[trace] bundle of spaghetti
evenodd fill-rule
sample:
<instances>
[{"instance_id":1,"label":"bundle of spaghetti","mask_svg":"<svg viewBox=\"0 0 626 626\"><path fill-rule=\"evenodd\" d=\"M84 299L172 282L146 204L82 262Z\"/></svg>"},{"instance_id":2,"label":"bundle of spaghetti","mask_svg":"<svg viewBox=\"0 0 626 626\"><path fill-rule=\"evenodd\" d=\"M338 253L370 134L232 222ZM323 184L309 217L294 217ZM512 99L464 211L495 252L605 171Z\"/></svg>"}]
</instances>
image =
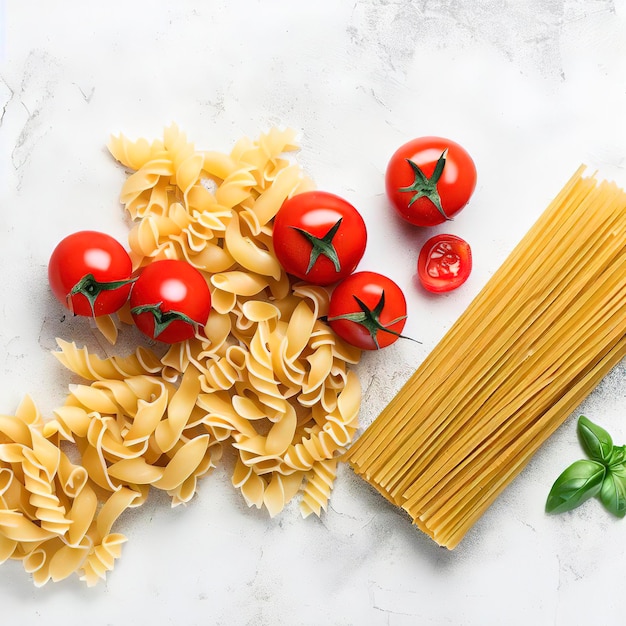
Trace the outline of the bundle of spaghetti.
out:
<instances>
[{"instance_id":1,"label":"bundle of spaghetti","mask_svg":"<svg viewBox=\"0 0 626 626\"><path fill-rule=\"evenodd\" d=\"M477 296L388 405L350 449L346 457L354 469L393 503L406 510L418 527L442 546L453 549L499 494L525 466L536 451L602 379L626 354L626 281L623 270L626 259L626 194L614 183L584 175L580 167Z\"/></svg>"}]
</instances>

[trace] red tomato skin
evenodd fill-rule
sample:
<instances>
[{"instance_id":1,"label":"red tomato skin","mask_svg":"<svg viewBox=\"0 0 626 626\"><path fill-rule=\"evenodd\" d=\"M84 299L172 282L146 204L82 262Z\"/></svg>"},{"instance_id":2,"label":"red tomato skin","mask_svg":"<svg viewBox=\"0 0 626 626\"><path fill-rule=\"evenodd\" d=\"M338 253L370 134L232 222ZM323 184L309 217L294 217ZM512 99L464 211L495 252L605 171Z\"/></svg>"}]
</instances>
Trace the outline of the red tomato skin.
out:
<instances>
[{"instance_id":1,"label":"red tomato skin","mask_svg":"<svg viewBox=\"0 0 626 626\"><path fill-rule=\"evenodd\" d=\"M138 306L161 304L160 308L162 312L176 311L184 314L193 320L201 328L206 324L211 310L211 294L207 283L200 271L185 261L172 259L166 259L152 262L144 268L132 288L130 299L131 310ZM155 318L149 311L132 315L138 329L149 337L165 343L176 343L196 336L196 331L193 325L183 320L174 320L160 333L155 337Z\"/></svg>"},{"instance_id":2,"label":"red tomato skin","mask_svg":"<svg viewBox=\"0 0 626 626\"><path fill-rule=\"evenodd\" d=\"M453 141L445 138L430 136L414 139L404 144L392 155L386 170L385 181L386 193L393 207L403 219L416 226L429 227L444 223L446 219L428 198L420 197L409 207L409 203L415 192L399 190L409 186L414 182L415 176L406 159L413 161L429 179L433 174L437 161L443 152L447 150L445 167L437 185L443 209L448 218L452 218L467 205L476 187L477 175L475 163L465 148Z\"/></svg>"},{"instance_id":3,"label":"red tomato skin","mask_svg":"<svg viewBox=\"0 0 626 626\"><path fill-rule=\"evenodd\" d=\"M406 321L407 306L404 294L400 287L391 279L375 272L367 271L361 271L353 274L340 282L333 290L329 305L328 316L329 324L335 333L350 344L363 350L374 350L378 349L369 331L359 323L349 320L332 318L349 313L357 313L361 311L354 297L358 298L371 310L375 308L379 301L383 290L385 294L385 306L380 316L380 323L399 335L404 328ZM399 337L393 334L378 330L376 337L379 348L387 347L396 341ZM403 318L390 325L388 324L398 318Z\"/></svg>"},{"instance_id":4,"label":"red tomato skin","mask_svg":"<svg viewBox=\"0 0 626 626\"><path fill-rule=\"evenodd\" d=\"M466 281L472 271L472 255L470 245L461 238L453 235L439 234L427 240L421 249L419 254L417 267L418 277L423 287L433 293L442 293L456 289ZM442 244L448 249L441 248Z\"/></svg>"},{"instance_id":5,"label":"red tomato skin","mask_svg":"<svg viewBox=\"0 0 626 626\"><path fill-rule=\"evenodd\" d=\"M313 284L328 285L335 283L349 275L354 271L364 254L367 241L366 225L361 215L354 206L339 196L325 191L310 191L295 195L285 201L275 217L273 231L273 245L276 256L287 273ZM319 238L323 238L339 219L343 219L333 239L333 243L342 268L337 272L333 263L327 256L321 255L307 274L312 246L296 228L300 228Z\"/></svg>"},{"instance_id":6,"label":"red tomato skin","mask_svg":"<svg viewBox=\"0 0 626 626\"><path fill-rule=\"evenodd\" d=\"M132 272L132 262L126 250L117 240L107 234L96 231L80 231L69 235L59 242L53 251L48 264L48 278L51 289L56 298L67 308L77 315L84 316L99 316L114 313L124 305L128 298L131 288L131 283L113 290L102 291L96 299L93 312L87 298L79 293L71 296L71 308L68 302L68 296L75 285L88 274L92 274L97 281L104 282L122 281L130 279Z\"/></svg>"}]
</instances>

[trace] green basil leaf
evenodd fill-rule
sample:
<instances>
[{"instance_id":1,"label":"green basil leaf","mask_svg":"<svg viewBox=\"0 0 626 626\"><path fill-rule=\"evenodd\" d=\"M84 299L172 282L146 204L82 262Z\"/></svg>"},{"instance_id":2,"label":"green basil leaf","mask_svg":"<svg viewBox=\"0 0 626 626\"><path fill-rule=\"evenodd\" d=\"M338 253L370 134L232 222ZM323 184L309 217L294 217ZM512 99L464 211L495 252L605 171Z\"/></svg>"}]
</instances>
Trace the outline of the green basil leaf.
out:
<instances>
[{"instance_id":1,"label":"green basil leaf","mask_svg":"<svg viewBox=\"0 0 626 626\"><path fill-rule=\"evenodd\" d=\"M611 437L607 431L592 422L584 416L580 416L578 423L578 432L581 442L582 447L591 459L603 463L608 463L610 457L613 451L613 442Z\"/></svg>"},{"instance_id":2,"label":"green basil leaf","mask_svg":"<svg viewBox=\"0 0 626 626\"><path fill-rule=\"evenodd\" d=\"M546 512L551 513L561 513L575 508L587 500L599 493L607 470L603 464L592 460L583 459L575 462L566 469L557 479L553 485L546 501Z\"/></svg>"},{"instance_id":3,"label":"green basil leaf","mask_svg":"<svg viewBox=\"0 0 626 626\"><path fill-rule=\"evenodd\" d=\"M600 492L600 500L609 511L618 517L623 518L626 514L626 466L623 464L619 464L607 470Z\"/></svg>"},{"instance_id":4,"label":"green basil leaf","mask_svg":"<svg viewBox=\"0 0 626 626\"><path fill-rule=\"evenodd\" d=\"M609 459L608 464L610 467L626 463L626 446L613 446L613 450Z\"/></svg>"}]
</instances>

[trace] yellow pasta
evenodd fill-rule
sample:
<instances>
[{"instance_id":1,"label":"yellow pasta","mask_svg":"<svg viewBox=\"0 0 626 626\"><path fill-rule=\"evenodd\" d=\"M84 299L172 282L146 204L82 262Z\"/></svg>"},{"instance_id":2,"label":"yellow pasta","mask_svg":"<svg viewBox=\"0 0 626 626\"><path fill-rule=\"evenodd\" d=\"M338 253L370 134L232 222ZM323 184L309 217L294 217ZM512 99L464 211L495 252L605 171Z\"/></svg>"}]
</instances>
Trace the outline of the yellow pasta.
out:
<instances>
[{"instance_id":1,"label":"yellow pasta","mask_svg":"<svg viewBox=\"0 0 626 626\"><path fill-rule=\"evenodd\" d=\"M303 496L301 504L301 509L305 517L312 514L320 516L322 510L326 510L337 471L338 462L337 458L330 458L313 464L312 468L306 473L306 485L303 491Z\"/></svg>"},{"instance_id":2,"label":"yellow pasta","mask_svg":"<svg viewBox=\"0 0 626 626\"><path fill-rule=\"evenodd\" d=\"M20 559L38 587L51 580L61 580L76 572L90 585L104 578L120 554L119 546L126 539L121 535L110 535L110 529L121 512L134 504L140 494L127 488L105 497L98 498L88 472L83 466L74 465L53 440L45 436L45 424L32 401L27 396L14 416L1 416L0 421L0 560ZM106 550L113 536L118 547L112 552ZM112 502L122 500L122 504L113 509ZM89 564L97 564L97 571Z\"/></svg>"},{"instance_id":3,"label":"yellow pasta","mask_svg":"<svg viewBox=\"0 0 626 626\"><path fill-rule=\"evenodd\" d=\"M123 379L142 374L157 374L163 369L163 365L154 353L142 347L138 347L135 354L125 357L114 356L104 359L92 354L85 348L78 348L76 344L57 339L60 350L53 353L64 366L86 380Z\"/></svg>"},{"instance_id":4,"label":"yellow pasta","mask_svg":"<svg viewBox=\"0 0 626 626\"><path fill-rule=\"evenodd\" d=\"M404 508L416 524L443 547L454 548L491 503L526 464L534 453L603 377L626 353L626 282L622 276L626 253L626 194L613 183L586 176L579 169L492 278L397 395L350 449L347 458L356 471L393 503Z\"/></svg>"},{"instance_id":5,"label":"yellow pasta","mask_svg":"<svg viewBox=\"0 0 626 626\"><path fill-rule=\"evenodd\" d=\"M302 515L319 514L326 508L339 458L355 437L360 400L360 381L350 367L358 362L361 353L338 339L324 321L330 296L327 288L291 282L272 252L272 220L285 199L313 186L289 153L296 151L293 130L272 129L255 140L242 138L229 153L198 151L176 124L165 129L162 139L132 141L122 135L110 139L109 151L130 172L119 196L133 223L128 239L135 270L161 258L184 259L200 270L211 290L213 307L203 333L168 348L163 355L141 346L133 354L102 357L85 348L59 338L56 358L85 383L71 385L65 402L45 421L28 396L13 416L0 416L0 561L19 558L37 586L76 574L90 586L105 578L120 556L125 537L112 528L126 509L141 506L154 488L168 493L173 507L191 501L199 480L216 466L226 445L237 455L232 482L249 506L263 507L273 517L300 493ZM127 306L115 316L96 319L96 328L112 345L133 321Z\"/></svg>"}]
</instances>

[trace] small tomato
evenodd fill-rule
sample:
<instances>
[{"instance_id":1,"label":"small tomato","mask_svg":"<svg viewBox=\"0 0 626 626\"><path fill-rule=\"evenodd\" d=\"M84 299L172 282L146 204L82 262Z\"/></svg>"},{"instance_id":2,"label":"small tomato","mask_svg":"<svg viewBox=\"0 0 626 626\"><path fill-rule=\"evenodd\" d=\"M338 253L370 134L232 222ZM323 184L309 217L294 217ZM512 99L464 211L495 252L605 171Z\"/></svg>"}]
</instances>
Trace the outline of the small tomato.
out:
<instances>
[{"instance_id":1,"label":"small tomato","mask_svg":"<svg viewBox=\"0 0 626 626\"><path fill-rule=\"evenodd\" d=\"M476 185L477 176L475 164L467 151L457 143L448 139L437 137L420 137L404 144L393 154L387 166L385 181L387 195L393 206L402 218L416 226L431 226L443 223L451 218L465 207L473 193Z\"/></svg>"},{"instance_id":2,"label":"small tomato","mask_svg":"<svg viewBox=\"0 0 626 626\"><path fill-rule=\"evenodd\" d=\"M403 292L397 284L386 276L371 271L361 271L353 274L340 282L331 294L327 319L332 329L343 339L352 345L364 350L373 350L388 346L400 338L406 321L407 311L406 301Z\"/></svg>"},{"instance_id":3,"label":"small tomato","mask_svg":"<svg viewBox=\"0 0 626 626\"><path fill-rule=\"evenodd\" d=\"M211 294L207 283L200 271L185 261L172 259L153 261L144 268L133 286L130 298L131 313L138 328L149 337L170 344L194 337L197 331L206 324L211 308Z\"/></svg>"},{"instance_id":4,"label":"small tomato","mask_svg":"<svg viewBox=\"0 0 626 626\"><path fill-rule=\"evenodd\" d=\"M53 250L48 266L48 278L51 289L56 298L74 314L84 316L100 316L116 312L126 303L131 289L132 262L127 252L119 242L107 234L95 231L79 231L64 238Z\"/></svg>"},{"instance_id":5,"label":"small tomato","mask_svg":"<svg viewBox=\"0 0 626 626\"><path fill-rule=\"evenodd\" d=\"M327 285L337 282L353 272L365 252L367 237L366 228L363 218L354 206L337 195L322 191L311 191L298 194L286 200L281 207L274 220L273 235L273 244L276 256L287 273L314 284Z\"/></svg>"}]
</instances>

